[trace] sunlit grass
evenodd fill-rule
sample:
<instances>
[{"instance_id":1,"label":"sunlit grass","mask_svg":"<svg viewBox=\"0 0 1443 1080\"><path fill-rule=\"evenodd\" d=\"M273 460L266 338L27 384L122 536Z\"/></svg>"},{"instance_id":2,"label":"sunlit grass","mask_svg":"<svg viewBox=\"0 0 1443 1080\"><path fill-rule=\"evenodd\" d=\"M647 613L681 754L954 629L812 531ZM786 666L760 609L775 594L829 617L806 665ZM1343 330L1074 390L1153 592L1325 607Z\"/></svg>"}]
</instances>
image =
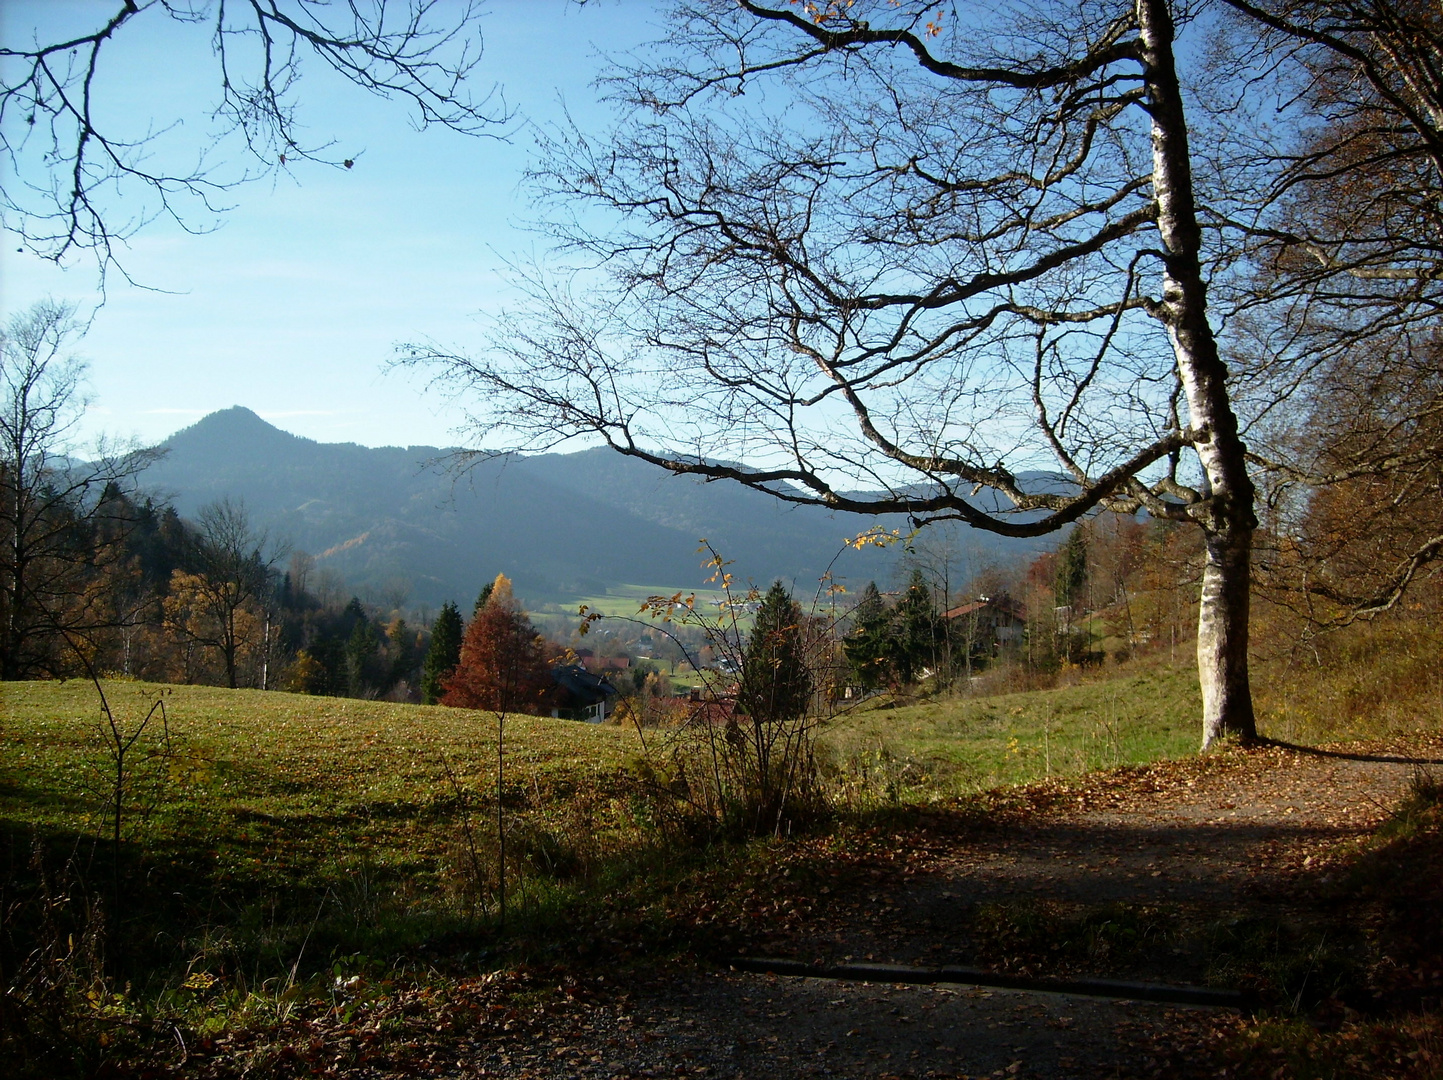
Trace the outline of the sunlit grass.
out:
<instances>
[{"instance_id":1,"label":"sunlit grass","mask_svg":"<svg viewBox=\"0 0 1443 1080\"><path fill-rule=\"evenodd\" d=\"M170 729L180 761L177 788L190 803L219 802L239 813L308 814L323 806L332 813L421 806L449 790L448 771L471 786L489 784L496 753L497 724L491 713L246 690L109 681L104 687L118 719L133 726L158 694L164 693ZM78 795L106 779L98 698L88 682L0 683L0 813L56 825L75 823L66 809ZM582 783L618 769L636 739L621 729L513 714L506 721L507 754L513 783L530 787ZM160 733L156 719L138 747L151 750Z\"/></svg>"},{"instance_id":2,"label":"sunlit grass","mask_svg":"<svg viewBox=\"0 0 1443 1080\"><path fill-rule=\"evenodd\" d=\"M253 691L112 682L105 687L120 721L133 725L163 692L171 740L165 755L158 727L147 731L130 754L123 823L122 876L148 882L145 891L119 897L120 917L141 936L164 924L166 948L146 946L153 971L196 961L249 966L258 974L287 970L306 945L315 960L358 952L387 955L459 933L491 935L497 912L495 822L496 719L490 713ZM1157 664L1058 689L860 710L824 726L820 749L825 783L840 807L920 803L998 786L1193 753L1199 738L1196 681L1191 669ZM642 744L635 731L527 716L508 717L504 797L513 927L538 919L561 925L588 895L645 895L674 888L701 856L679 835L660 832L646 807L647 789L629 769ZM98 882L108 875L112 760L106 753L94 688L80 682L0 684L0 832L12 867L24 865L33 838L58 859L75 852Z\"/></svg>"},{"instance_id":3,"label":"sunlit grass","mask_svg":"<svg viewBox=\"0 0 1443 1080\"><path fill-rule=\"evenodd\" d=\"M879 763L897 773L901 788L912 797L965 793L1052 776L1074 775L1093 769L1143 763L1195 753L1200 742L1200 701L1195 670L1157 664L1057 689L981 697L955 696L895 707L863 707L826 725L821 740L829 759L840 768L876 768Z\"/></svg>"},{"instance_id":4,"label":"sunlit grass","mask_svg":"<svg viewBox=\"0 0 1443 1080\"><path fill-rule=\"evenodd\" d=\"M164 925L166 948L146 951L151 970L213 954L263 970L284 969L309 936L321 960L333 949L364 950L379 942L388 949L446 932L486 911L483 876L495 803L496 718L488 713L251 691L114 682L105 687L117 718L133 728L158 693L165 693L171 743L166 750L157 718L130 750L122 818L124 887L111 897L113 760L104 747L97 696L87 683L0 684L0 840L11 868L24 868L33 842L88 877L87 889L100 889L116 920L143 936ZM635 746L635 735L618 729L523 715L507 718L505 804L513 822L535 834L582 793L589 802L591 842L602 848L628 829L622 763ZM481 863L462 851L468 831L482 851Z\"/></svg>"}]
</instances>

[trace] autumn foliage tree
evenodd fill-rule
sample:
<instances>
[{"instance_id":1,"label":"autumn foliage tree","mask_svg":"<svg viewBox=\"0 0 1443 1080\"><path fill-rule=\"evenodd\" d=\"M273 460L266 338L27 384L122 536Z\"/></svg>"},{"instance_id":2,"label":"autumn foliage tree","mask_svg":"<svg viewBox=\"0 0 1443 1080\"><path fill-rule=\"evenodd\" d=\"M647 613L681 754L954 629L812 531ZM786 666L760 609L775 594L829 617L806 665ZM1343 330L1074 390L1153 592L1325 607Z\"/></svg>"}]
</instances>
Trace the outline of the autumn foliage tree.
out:
<instances>
[{"instance_id":1,"label":"autumn foliage tree","mask_svg":"<svg viewBox=\"0 0 1443 1080\"><path fill-rule=\"evenodd\" d=\"M167 622L176 634L203 648L213 650L223 665L225 684L231 688L238 688L243 655L265 645L267 620L264 608L271 582L272 568L280 553L264 530L253 529L245 505L225 499L202 508L198 516L193 558L197 573L188 574L178 571L172 582L172 595L166 602Z\"/></svg>"},{"instance_id":2,"label":"autumn foliage tree","mask_svg":"<svg viewBox=\"0 0 1443 1080\"><path fill-rule=\"evenodd\" d=\"M126 531L119 495L154 456L148 453L112 453L104 445L86 454L76 440L86 404L84 363L69 352L83 329L68 306L47 300L11 317L0 329L0 680L64 674L78 647L115 626L120 618L96 588L97 573L111 570Z\"/></svg>"},{"instance_id":3,"label":"autumn foliage tree","mask_svg":"<svg viewBox=\"0 0 1443 1080\"><path fill-rule=\"evenodd\" d=\"M1443 19L1437 6L1401 0L1334 0L1306 5L1267 0L1225 0L1242 21L1233 37L1231 65L1267 90L1232 101L1220 130L1223 154L1272 175L1269 205L1233 225L1246 225L1252 274L1234 349L1238 362L1287 388L1287 403L1250 442L1250 461L1263 489L1268 541L1262 556L1262 583L1269 597L1322 626L1335 626L1396 608L1410 590L1436 580L1443 560L1443 502L1438 463L1443 457L1443 369L1439 362L1443 287L1443 116Z\"/></svg>"},{"instance_id":4,"label":"autumn foliage tree","mask_svg":"<svg viewBox=\"0 0 1443 1080\"><path fill-rule=\"evenodd\" d=\"M1304 616L1312 626L1337 626L1399 607L1405 597L1427 608L1443 570L1443 348L1433 341L1416 344L1404 358L1381 350L1349 356L1346 369L1333 373L1328 391L1311 395L1308 424L1293 433L1292 467L1275 469L1268 505L1271 542L1263 558L1261 582L1269 599Z\"/></svg>"},{"instance_id":5,"label":"autumn foliage tree","mask_svg":"<svg viewBox=\"0 0 1443 1080\"><path fill-rule=\"evenodd\" d=\"M552 682L546 658L543 640L515 599L509 579L499 574L485 603L470 622L462 640L459 663L445 682L441 705L506 712L539 713Z\"/></svg>"}]
</instances>

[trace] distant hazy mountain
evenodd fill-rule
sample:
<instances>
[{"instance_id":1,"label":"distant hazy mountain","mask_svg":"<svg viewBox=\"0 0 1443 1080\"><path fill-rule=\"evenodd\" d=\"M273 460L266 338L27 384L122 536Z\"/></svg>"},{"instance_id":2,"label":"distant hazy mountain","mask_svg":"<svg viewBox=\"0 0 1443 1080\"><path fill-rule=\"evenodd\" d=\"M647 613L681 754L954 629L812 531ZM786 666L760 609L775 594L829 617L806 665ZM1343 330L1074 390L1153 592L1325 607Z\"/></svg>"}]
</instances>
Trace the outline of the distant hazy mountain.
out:
<instances>
[{"instance_id":1,"label":"distant hazy mountain","mask_svg":"<svg viewBox=\"0 0 1443 1080\"><path fill-rule=\"evenodd\" d=\"M147 487L171 499L185 517L222 496L243 499L255 522L341 572L354 592L375 589L400 578L412 582L412 603L468 602L498 571L506 573L529 602L564 601L621 583L689 589L704 585L697 540L705 536L729 560L740 579L764 583L778 577L810 589L844 541L877 522L871 518L786 506L737 484L696 482L605 450L482 460L461 477L446 471L447 452L433 447L368 448L353 444L325 444L287 434L239 406L211 415L165 441L166 454L143 478ZM845 554L837 569L854 583L887 578L897 553L870 549ZM1015 545L991 536L980 539L989 547Z\"/></svg>"}]
</instances>

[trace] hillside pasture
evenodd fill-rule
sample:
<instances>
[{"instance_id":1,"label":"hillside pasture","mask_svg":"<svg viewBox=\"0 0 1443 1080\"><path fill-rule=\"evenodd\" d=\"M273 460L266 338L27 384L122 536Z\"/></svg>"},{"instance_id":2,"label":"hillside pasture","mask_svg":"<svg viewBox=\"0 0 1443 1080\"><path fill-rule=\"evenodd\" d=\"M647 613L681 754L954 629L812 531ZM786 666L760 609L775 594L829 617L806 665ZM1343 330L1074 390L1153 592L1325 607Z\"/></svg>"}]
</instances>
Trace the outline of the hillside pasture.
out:
<instances>
[{"instance_id":1,"label":"hillside pasture","mask_svg":"<svg viewBox=\"0 0 1443 1080\"><path fill-rule=\"evenodd\" d=\"M252 691L110 682L104 688L127 733L159 697L166 703L166 728L154 719L128 752L119 849L112 842L115 767L94 689L83 682L0 683L0 899L7 916L0 938L0 967L28 1000L51 1002L66 1024L53 1046L81 1045L96 1062L107 1054L110 1018L166 1016L196 1037L225 1030L290 1030L302 1015L347 1026L360 987L384 1008L389 986L449 987L447 972L488 972L520 961L546 972L605 962L607 979L638 957L729 949L777 930L788 883L805 893L822 880L839 890L875 852L904 868L928 846L913 835L921 822L965 824L980 814L1017 814L1031 796L1111 791L1112 778L1084 779L1086 771L1192 756L1196 748L1196 689L1190 669L1134 662L1055 689L984 697L944 697L888 707L877 699L822 726L817 755L837 816L825 835L718 845L655 812L665 797L642 782L640 736L620 728L513 715L506 721L507 922L500 926L495 787L497 718L489 713ZM1355 697L1364 690L1355 665L1338 664L1335 675ZM996 799L991 790L1051 776L1055 780ZM1273 693L1294 691L1281 668L1268 678ZM1396 674L1426 658L1399 650ZM1164 767L1202 776L1207 762ZM1437 683L1419 674L1412 689L1426 695ZM1413 724L1436 727L1434 715L1418 713ZM115 1004L94 1004L96 986Z\"/></svg>"},{"instance_id":2,"label":"hillside pasture","mask_svg":"<svg viewBox=\"0 0 1443 1080\"><path fill-rule=\"evenodd\" d=\"M159 694L165 698L169 739L157 715L127 753L118 866L112 838L115 759L107 744L95 690L85 682L0 683L0 858L4 858L11 902L46 890L97 899L112 932L112 960L140 987L148 977L170 982L192 966L247 972L259 980L342 953L391 953L486 923L496 902L495 798L496 719L487 713L254 691L118 682L104 684L113 709L130 733ZM544 861L558 903L566 884L634 831L627 813L623 764L635 737L616 728L523 716L507 718L504 800L513 845L507 861L514 874L531 862Z\"/></svg>"},{"instance_id":3,"label":"hillside pasture","mask_svg":"<svg viewBox=\"0 0 1443 1080\"><path fill-rule=\"evenodd\" d=\"M1196 674L1187 668L1151 664L1101 679L1053 689L988 696L952 696L910 704L892 704L876 698L824 725L819 742L823 763L842 790L906 802L966 794L1047 777L1071 776L1098 769L1184 757L1197 752L1200 705Z\"/></svg>"},{"instance_id":4,"label":"hillside pasture","mask_svg":"<svg viewBox=\"0 0 1443 1080\"><path fill-rule=\"evenodd\" d=\"M55 889L96 897L146 977L173 981L195 964L267 977L342 955L396 956L448 940L494 940L498 910L496 825L496 718L489 713L279 693L114 681L104 687L127 734L158 696L165 700L169 736L156 717L127 754L118 866L112 837L115 764L93 687L76 681L0 684L0 846L12 900L35 895L42 863ZM828 795L842 815L941 802L998 787L1192 755L1197 747L1197 686L1189 667L1135 662L1056 689L991 696L959 696L892 705L876 699L821 725L817 756ZM633 768L644 749L634 730L515 715L507 720L504 803L511 926L542 941L592 896L651 898L677 887L695 867L733 859L659 826L650 791ZM1293 719L1310 700L1293 695L1284 737L1313 741ZM1280 670L1268 679L1264 702L1295 689ZM1263 709L1266 730L1279 725L1274 705Z\"/></svg>"}]
</instances>

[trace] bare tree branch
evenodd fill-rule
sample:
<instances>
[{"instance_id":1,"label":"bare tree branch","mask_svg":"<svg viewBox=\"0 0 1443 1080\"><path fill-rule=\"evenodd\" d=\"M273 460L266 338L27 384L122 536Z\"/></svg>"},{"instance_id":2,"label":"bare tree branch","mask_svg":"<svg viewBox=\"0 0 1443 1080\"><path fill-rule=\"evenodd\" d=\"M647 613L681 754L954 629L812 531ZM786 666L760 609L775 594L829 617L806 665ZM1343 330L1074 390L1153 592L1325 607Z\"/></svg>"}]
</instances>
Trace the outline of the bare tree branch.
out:
<instances>
[{"instance_id":1,"label":"bare tree branch","mask_svg":"<svg viewBox=\"0 0 1443 1080\"><path fill-rule=\"evenodd\" d=\"M406 102L419 126L437 124L470 135L502 135L512 115L496 89L477 97L469 88L481 56L478 7L470 1L408 0L319 5L301 0L121 0L115 11L92 32L57 41L0 45L0 156L7 166L0 181L0 211L24 248L58 263L84 250L94 254L101 271L122 267L119 248L147 223L164 216L191 232L210 230L226 207L219 200L234 188L308 161L351 169L360 150L337 151L328 141L308 141L298 115L300 64L309 54L365 91ZM120 35L138 35L163 20L208 33L216 67L217 98L210 108L213 130L206 139L181 138L182 112L125 126L108 103L110 46ZM244 160L232 160L225 148L233 136L244 144Z\"/></svg>"}]
</instances>

